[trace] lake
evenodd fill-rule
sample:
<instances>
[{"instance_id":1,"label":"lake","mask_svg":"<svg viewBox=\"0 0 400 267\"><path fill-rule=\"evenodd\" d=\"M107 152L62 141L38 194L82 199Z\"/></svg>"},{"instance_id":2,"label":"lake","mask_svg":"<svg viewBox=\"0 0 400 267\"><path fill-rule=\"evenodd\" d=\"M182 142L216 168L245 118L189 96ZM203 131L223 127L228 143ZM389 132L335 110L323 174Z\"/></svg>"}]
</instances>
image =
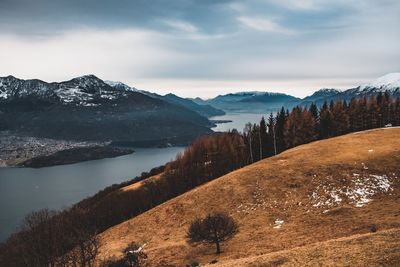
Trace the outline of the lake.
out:
<instances>
[{"instance_id":1,"label":"lake","mask_svg":"<svg viewBox=\"0 0 400 267\"><path fill-rule=\"evenodd\" d=\"M268 119L269 113L262 114L258 113L227 113L227 114L220 116L216 116L209 118L212 120L230 120L233 122L225 123L220 123L215 127L211 129L214 131L219 131L221 132L231 130L235 128L237 130L241 132L242 132L245 126L245 124L249 122L254 123L259 123L263 115L266 120Z\"/></svg>"},{"instance_id":2,"label":"lake","mask_svg":"<svg viewBox=\"0 0 400 267\"><path fill-rule=\"evenodd\" d=\"M136 153L119 157L90 161L67 165L55 166L36 169L28 168L0 168L0 241L4 241L16 228L24 217L30 212L44 208L58 209L70 206L86 197L90 196L107 186L129 180L155 167L162 165L175 158L177 153L183 151L184 147L172 147L168 148L134 148ZM212 130L217 131L225 131L235 128L242 131L246 122L258 123L263 115L268 117L268 114L244 113L229 113L225 115L209 118L215 120L232 120L232 122L219 124Z\"/></svg>"},{"instance_id":3,"label":"lake","mask_svg":"<svg viewBox=\"0 0 400 267\"><path fill-rule=\"evenodd\" d=\"M169 161L175 158L177 153L183 151L184 147L172 147L168 148L136 148L133 154L112 158L89 161L73 164L48 167L36 169L28 168L0 168L0 241L4 241L17 227L25 215L32 211L44 208L57 209L69 206L85 198L94 194L107 186L129 180L139 175L143 172L164 164Z\"/></svg>"}]
</instances>

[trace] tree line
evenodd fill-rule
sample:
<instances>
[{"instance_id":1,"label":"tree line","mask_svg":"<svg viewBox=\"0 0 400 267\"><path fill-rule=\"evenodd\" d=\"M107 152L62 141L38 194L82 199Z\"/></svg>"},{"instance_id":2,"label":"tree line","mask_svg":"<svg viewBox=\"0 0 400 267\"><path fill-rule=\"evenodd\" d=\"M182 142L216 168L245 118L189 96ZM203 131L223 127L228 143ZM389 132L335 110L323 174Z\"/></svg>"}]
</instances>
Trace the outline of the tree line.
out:
<instances>
[{"instance_id":1,"label":"tree line","mask_svg":"<svg viewBox=\"0 0 400 267\"><path fill-rule=\"evenodd\" d=\"M282 108L275 116L271 113L267 119L262 118L259 124L247 124L242 135L249 149L249 161L254 162L259 160L279 153L290 148L313 141L341 135L352 132L365 130L387 126L400 126L400 97L392 99L389 94L386 92L371 97L355 98L348 103L342 100L326 102L319 108L314 103L307 107L294 107L291 112Z\"/></svg>"},{"instance_id":2,"label":"tree line","mask_svg":"<svg viewBox=\"0 0 400 267\"><path fill-rule=\"evenodd\" d=\"M290 111L283 108L275 114L270 113L266 121L263 117L258 124L247 123L242 133L235 130L202 137L196 140L172 161L164 166L154 169L149 173L144 173L139 177L128 182L111 186L67 209L60 212L43 210L28 216L19 232L12 235L5 244L0 245L0 266L56 266L61 266L64 261L70 265L91 266L93 255L97 253L96 234L124 221L140 214L166 201L227 173L262 159L275 155L298 145L351 132L381 127L389 124L400 126L400 98L392 99L388 93L381 93L376 96L353 99L349 102L339 100L324 103L320 108L313 104L308 107L295 107ZM119 190L125 186L139 181L144 180L143 185L133 190ZM145 180L152 175L161 175L158 179Z\"/></svg>"}]
</instances>

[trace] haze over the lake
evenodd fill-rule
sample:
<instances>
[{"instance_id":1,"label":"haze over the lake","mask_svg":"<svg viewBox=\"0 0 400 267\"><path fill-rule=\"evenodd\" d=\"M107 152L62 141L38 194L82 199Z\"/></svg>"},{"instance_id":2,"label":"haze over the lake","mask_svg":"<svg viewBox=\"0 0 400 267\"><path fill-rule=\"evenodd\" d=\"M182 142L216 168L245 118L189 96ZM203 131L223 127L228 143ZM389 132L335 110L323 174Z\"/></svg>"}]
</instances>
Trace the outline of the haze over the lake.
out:
<instances>
[{"instance_id":1,"label":"haze over the lake","mask_svg":"<svg viewBox=\"0 0 400 267\"><path fill-rule=\"evenodd\" d=\"M43 0L0 0L0 76L13 75L20 78L36 78L48 81L61 81L85 74L92 73L103 79L121 81L135 87L163 94L170 92L189 97L210 97L228 92L252 90L263 90L283 92L302 97L322 87L348 88L376 78L384 74L400 70L400 0L365 1L279 0L229 1L194 0L154 1L138 0L134 1L78 0L61 1Z\"/></svg>"}]
</instances>

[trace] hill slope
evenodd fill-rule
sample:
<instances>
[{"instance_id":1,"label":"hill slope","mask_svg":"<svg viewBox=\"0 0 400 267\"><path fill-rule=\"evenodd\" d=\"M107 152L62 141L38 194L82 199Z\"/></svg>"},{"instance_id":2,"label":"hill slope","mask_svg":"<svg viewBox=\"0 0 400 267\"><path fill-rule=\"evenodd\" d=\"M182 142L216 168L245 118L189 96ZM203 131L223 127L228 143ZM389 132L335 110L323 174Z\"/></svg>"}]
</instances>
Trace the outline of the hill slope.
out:
<instances>
[{"instance_id":1,"label":"hill slope","mask_svg":"<svg viewBox=\"0 0 400 267\"><path fill-rule=\"evenodd\" d=\"M233 172L184 194L130 220L111 228L100 235L102 246L100 250L100 259L121 255L121 250L131 241L148 243L146 248L151 266L183 266L193 260L204 264L216 259L221 265L225 262L231 266L235 266L233 260L261 255L268 257L269 253L286 250L328 240L368 233L375 224L379 233L385 229L400 228L400 171L398 167L400 163L400 128L374 130L350 134L301 146ZM191 220L212 211L227 211L238 221L240 232L231 240L222 245L223 254L215 256L213 246L201 245L193 247L187 244L185 236ZM326 260L332 256L322 253L317 253L313 256ZM388 239L399 243L398 231ZM389 260L400 259L400 251ZM363 261L362 252L357 260Z\"/></svg>"}]
</instances>

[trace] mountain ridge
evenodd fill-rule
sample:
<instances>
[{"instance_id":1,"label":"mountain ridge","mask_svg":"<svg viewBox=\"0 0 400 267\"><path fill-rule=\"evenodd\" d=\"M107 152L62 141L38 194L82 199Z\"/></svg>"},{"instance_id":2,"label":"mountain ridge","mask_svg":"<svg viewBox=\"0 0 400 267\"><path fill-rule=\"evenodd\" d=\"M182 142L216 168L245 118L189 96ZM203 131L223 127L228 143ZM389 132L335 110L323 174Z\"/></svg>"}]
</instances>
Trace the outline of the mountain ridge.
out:
<instances>
[{"instance_id":1,"label":"mountain ridge","mask_svg":"<svg viewBox=\"0 0 400 267\"><path fill-rule=\"evenodd\" d=\"M354 88L350 88L345 90L341 90L333 88L323 88L316 91L312 94L303 98L297 98L283 93L254 91L246 91L234 93L230 93L223 95L219 95L213 98L205 100L200 98L191 99L199 104L206 104L208 103L224 110L235 111L245 111L252 108L241 104L241 102L246 102L257 103L254 109L259 110L275 110L279 109L283 106L289 109L297 105L304 106L314 103L321 105L326 101L344 100L348 101L354 98L367 96L371 96L386 92L394 96L400 96L400 73L389 73L374 80L368 83ZM272 98L280 95L283 98L275 102Z\"/></svg>"},{"instance_id":2,"label":"mountain ridge","mask_svg":"<svg viewBox=\"0 0 400 267\"><path fill-rule=\"evenodd\" d=\"M70 140L97 141L112 141L117 143L144 146L153 146L173 144L187 144L200 135L213 133L210 129L214 124L196 112L183 106L174 104L142 93L128 88L115 88L93 75L84 75L67 81L49 83L39 80L24 80L9 76L0 78L0 129L13 131L31 136Z\"/></svg>"}]
</instances>

